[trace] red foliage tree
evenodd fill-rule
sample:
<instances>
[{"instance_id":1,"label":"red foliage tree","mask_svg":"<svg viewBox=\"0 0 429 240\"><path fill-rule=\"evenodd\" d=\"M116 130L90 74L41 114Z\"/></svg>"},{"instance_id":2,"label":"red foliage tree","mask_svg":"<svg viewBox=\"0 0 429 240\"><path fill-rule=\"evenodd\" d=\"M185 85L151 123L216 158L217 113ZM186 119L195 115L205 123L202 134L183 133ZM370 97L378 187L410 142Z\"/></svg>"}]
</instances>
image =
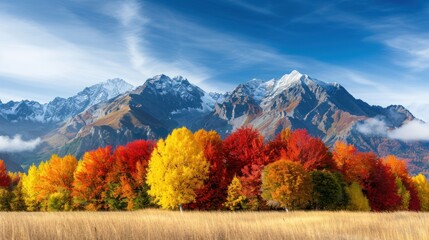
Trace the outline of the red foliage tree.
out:
<instances>
[{"instance_id":1,"label":"red foliage tree","mask_svg":"<svg viewBox=\"0 0 429 240\"><path fill-rule=\"evenodd\" d=\"M11 179L9 175L8 174L6 166L3 160L0 160L0 187L4 187L6 188L10 187L11 183Z\"/></svg>"},{"instance_id":2,"label":"red foliage tree","mask_svg":"<svg viewBox=\"0 0 429 240\"><path fill-rule=\"evenodd\" d=\"M150 157L155 145L155 143L151 141L141 140L137 140L127 144L126 146L119 146L115 151L113 155L112 164L111 168L106 178L106 183L108 190L106 196L110 208L115 210L124 209L125 207L130 210L136 207L134 203L138 193L142 193L146 180L146 170Z\"/></svg>"},{"instance_id":3,"label":"red foliage tree","mask_svg":"<svg viewBox=\"0 0 429 240\"><path fill-rule=\"evenodd\" d=\"M259 197L261 192L260 185L261 187L261 176L262 170L267 161L265 154L265 150L263 138L257 130L248 127L244 127L237 130L225 139L224 143L225 153L229 179L231 179L235 175L241 179L243 194L251 201L252 201Z\"/></svg>"},{"instance_id":4,"label":"red foliage tree","mask_svg":"<svg viewBox=\"0 0 429 240\"><path fill-rule=\"evenodd\" d=\"M395 180L395 175L391 171L389 167L385 165L380 161L377 161L374 168L371 170L369 178L366 182L365 187L372 211L384 211L395 210L396 207L401 204L401 197L397 195L397 186Z\"/></svg>"},{"instance_id":5,"label":"red foliage tree","mask_svg":"<svg viewBox=\"0 0 429 240\"><path fill-rule=\"evenodd\" d=\"M120 166L120 169L124 172L129 173L137 181L141 183L146 183L146 169L153 150L156 144L152 141L141 140L137 140L127 144L126 146L120 146L115 150L114 159L115 164Z\"/></svg>"},{"instance_id":6,"label":"red foliage tree","mask_svg":"<svg viewBox=\"0 0 429 240\"><path fill-rule=\"evenodd\" d=\"M224 160L225 160L223 145L220 135L213 131L208 132L204 130L200 130L195 133L195 139L200 143L204 150L204 154L207 160L210 164L209 174L208 178L201 189L196 190L196 195L195 202L188 205L189 209L210 210L220 209L226 198L228 185L232 179L228 177L227 171Z\"/></svg>"},{"instance_id":7,"label":"red foliage tree","mask_svg":"<svg viewBox=\"0 0 429 240\"><path fill-rule=\"evenodd\" d=\"M229 177L230 175L231 180L235 174L239 177L243 175L242 169L247 165L254 164L264 164L266 160L264 154L264 147L263 138L258 131L252 128L248 127L243 127L238 129L227 137L224 141L224 145L226 161Z\"/></svg>"},{"instance_id":8,"label":"red foliage tree","mask_svg":"<svg viewBox=\"0 0 429 240\"><path fill-rule=\"evenodd\" d=\"M290 129L284 129L272 140L267 143L265 149L265 154L267 158L267 162L266 164L276 161L280 160L281 156L287 151L288 141L290 137L291 133Z\"/></svg>"},{"instance_id":9,"label":"red foliage tree","mask_svg":"<svg viewBox=\"0 0 429 240\"><path fill-rule=\"evenodd\" d=\"M282 158L301 163L307 171L327 169L328 170L336 170L336 166L334 161L325 144L320 139L310 136L307 131L303 129L299 129L294 131L290 136L288 143L287 150L282 154Z\"/></svg>"}]
</instances>

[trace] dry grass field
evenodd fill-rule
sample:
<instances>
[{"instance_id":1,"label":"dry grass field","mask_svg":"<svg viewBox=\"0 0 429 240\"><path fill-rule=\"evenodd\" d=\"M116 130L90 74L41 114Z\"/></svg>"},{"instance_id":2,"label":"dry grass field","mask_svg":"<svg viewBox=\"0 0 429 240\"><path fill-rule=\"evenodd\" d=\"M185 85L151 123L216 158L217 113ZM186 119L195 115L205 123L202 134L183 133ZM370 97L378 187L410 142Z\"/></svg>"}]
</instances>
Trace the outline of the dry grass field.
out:
<instances>
[{"instance_id":1,"label":"dry grass field","mask_svg":"<svg viewBox=\"0 0 429 240\"><path fill-rule=\"evenodd\" d=\"M145 210L134 212L100 212L22 213L6 212L0 213L0 239L142 239L281 239L354 239L358 240L367 239L429 239L429 213L410 213L406 212L386 213L319 212L243 212L239 213L221 212L187 212L183 213L158 210Z\"/></svg>"}]
</instances>

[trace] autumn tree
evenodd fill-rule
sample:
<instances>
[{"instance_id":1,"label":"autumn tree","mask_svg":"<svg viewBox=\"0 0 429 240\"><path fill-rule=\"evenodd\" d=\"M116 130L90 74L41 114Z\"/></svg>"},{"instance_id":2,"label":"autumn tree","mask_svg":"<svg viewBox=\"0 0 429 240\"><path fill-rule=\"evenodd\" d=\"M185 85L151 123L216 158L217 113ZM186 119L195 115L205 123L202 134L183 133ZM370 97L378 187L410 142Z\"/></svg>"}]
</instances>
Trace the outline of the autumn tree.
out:
<instances>
[{"instance_id":1,"label":"autumn tree","mask_svg":"<svg viewBox=\"0 0 429 240\"><path fill-rule=\"evenodd\" d=\"M280 160L281 156L287 151L288 141L290 137L291 133L291 129L287 128L281 131L275 138L267 143L265 147L265 153L268 162L273 162L279 160Z\"/></svg>"},{"instance_id":2,"label":"autumn tree","mask_svg":"<svg viewBox=\"0 0 429 240\"><path fill-rule=\"evenodd\" d=\"M35 189L38 193L37 199L40 203L44 201L44 206L46 209L49 208L48 203L50 198L52 194L55 194L56 196L61 195L63 200L64 205L57 205L59 208L55 210L71 210L72 200L71 194L73 186L74 174L78 163L76 158L72 155L68 155L64 157L60 157L57 155L52 155L50 160L46 162L46 164L42 171L39 172L39 179Z\"/></svg>"},{"instance_id":3,"label":"autumn tree","mask_svg":"<svg viewBox=\"0 0 429 240\"><path fill-rule=\"evenodd\" d=\"M198 130L194 135L196 140L204 150L204 155L210 165L208 178L204 182L204 186L201 188L196 190L196 195L195 202L189 204L189 207L193 209L208 210L213 210L221 208L226 198L228 185L231 180L228 176L226 167L224 161L225 157L224 156L223 143L219 134L215 131Z\"/></svg>"},{"instance_id":4,"label":"autumn tree","mask_svg":"<svg viewBox=\"0 0 429 240\"><path fill-rule=\"evenodd\" d=\"M249 206L254 209L259 208L260 197L261 175L263 168L267 162L267 159L265 155L265 149L262 135L255 129L248 127L243 127L238 129L226 138L224 142L224 145L228 175L231 177L235 175L240 178L240 180L243 186L243 192L249 202Z\"/></svg>"},{"instance_id":5,"label":"autumn tree","mask_svg":"<svg viewBox=\"0 0 429 240\"><path fill-rule=\"evenodd\" d=\"M289 138L288 143L287 149L282 155L282 159L289 159L290 161L297 162L301 163L307 171L328 169L326 170L336 170L336 166L334 161L325 144L318 138L313 137L309 135L307 131L303 129L299 129L292 132Z\"/></svg>"},{"instance_id":6,"label":"autumn tree","mask_svg":"<svg viewBox=\"0 0 429 240\"><path fill-rule=\"evenodd\" d=\"M359 183L362 188L363 193L366 195L369 201L371 209L375 211L384 211L393 210L400 204L401 199L397 194L397 187L395 179L395 175L391 172L390 168L384 165L377 155L371 152L367 153L355 152L354 149L348 146L344 146L343 151L340 151L338 147L334 150L334 157L338 163L340 162L339 166L347 182L351 183L355 181ZM340 159L345 159L345 161L341 161ZM341 162L345 162L342 165Z\"/></svg>"},{"instance_id":7,"label":"autumn tree","mask_svg":"<svg viewBox=\"0 0 429 240\"><path fill-rule=\"evenodd\" d=\"M362 189L358 182L354 181L350 186L346 187L346 192L348 196L348 201L347 210L354 211L370 211L371 209L370 207L368 198L363 194Z\"/></svg>"},{"instance_id":8,"label":"autumn tree","mask_svg":"<svg viewBox=\"0 0 429 240\"><path fill-rule=\"evenodd\" d=\"M11 194L9 190L5 188L0 188L0 211L8 211L12 210L10 208Z\"/></svg>"},{"instance_id":9,"label":"autumn tree","mask_svg":"<svg viewBox=\"0 0 429 240\"><path fill-rule=\"evenodd\" d=\"M129 210L142 208L149 205L150 200L147 194L146 175L146 169L152 152L154 147L154 142L143 140L137 140L127 144L126 146L121 146L116 149L113 155L113 160L111 169L108 174L106 180L107 190L105 198L110 210L120 210L127 209Z\"/></svg>"},{"instance_id":10,"label":"autumn tree","mask_svg":"<svg viewBox=\"0 0 429 240\"><path fill-rule=\"evenodd\" d=\"M390 168L385 165L380 161L378 161L374 164L374 168L371 169L368 179L365 179L364 190L366 190L367 194L370 204L372 210L377 211L391 211L396 209L401 203L401 199L397 192L397 187L395 179L395 175L391 172Z\"/></svg>"},{"instance_id":11,"label":"autumn tree","mask_svg":"<svg viewBox=\"0 0 429 240\"><path fill-rule=\"evenodd\" d=\"M20 180L15 187L13 189L11 193L10 205L10 209L13 211L24 211L28 208L27 207L25 203L24 196L22 189L22 183Z\"/></svg>"},{"instance_id":12,"label":"autumn tree","mask_svg":"<svg viewBox=\"0 0 429 240\"><path fill-rule=\"evenodd\" d=\"M402 210L406 210L419 211L420 209L420 201L418 195L418 191L411 178L408 171L405 160L398 159L395 155L390 155L383 158L383 163L390 168L391 172L396 175L399 179L397 184L398 188L398 192L401 196L405 197L403 200L403 207L408 202L407 208ZM404 187L404 190L399 188Z\"/></svg>"},{"instance_id":13,"label":"autumn tree","mask_svg":"<svg viewBox=\"0 0 429 240\"><path fill-rule=\"evenodd\" d=\"M396 176L395 180L397 188L397 195L400 196L401 200L401 204L398 205L396 209L399 210L408 210L410 202L410 193L406 188L403 183L400 177Z\"/></svg>"},{"instance_id":14,"label":"autumn tree","mask_svg":"<svg viewBox=\"0 0 429 240\"><path fill-rule=\"evenodd\" d=\"M267 201L273 200L279 202L281 207L285 208L286 210L291 209L297 209L305 207L311 199L312 185L311 177L300 163L286 160L280 160L266 166L263 171L262 180L262 197Z\"/></svg>"},{"instance_id":15,"label":"autumn tree","mask_svg":"<svg viewBox=\"0 0 429 240\"><path fill-rule=\"evenodd\" d=\"M340 181L335 174L328 171L323 171L315 170L311 172L311 177L313 185L312 198L312 204L314 209L321 210L332 210L337 209L343 205L347 205L347 202L344 189Z\"/></svg>"},{"instance_id":16,"label":"autumn tree","mask_svg":"<svg viewBox=\"0 0 429 240\"><path fill-rule=\"evenodd\" d=\"M423 211L429 211L429 183L426 178L423 174L419 174L419 175L413 177L412 180L417 189L418 195L420 202L422 212Z\"/></svg>"},{"instance_id":17,"label":"autumn tree","mask_svg":"<svg viewBox=\"0 0 429 240\"><path fill-rule=\"evenodd\" d=\"M342 166L343 174L347 182L352 183L350 182L356 181L365 189L363 185L367 184L368 180L370 177L371 172L375 167L379 159L377 155L372 152L366 153L357 152L354 157L350 158L347 164Z\"/></svg>"},{"instance_id":18,"label":"autumn tree","mask_svg":"<svg viewBox=\"0 0 429 240\"><path fill-rule=\"evenodd\" d=\"M338 170L344 174L345 174L347 170L348 170L350 165L355 164L354 158L356 157L357 152L356 148L352 145L349 145L344 142L339 141L334 145L333 152L333 159L335 162L338 168ZM352 181L352 178L348 180Z\"/></svg>"},{"instance_id":19,"label":"autumn tree","mask_svg":"<svg viewBox=\"0 0 429 240\"><path fill-rule=\"evenodd\" d=\"M8 174L6 166L4 161L2 160L0 160L0 188L9 188L11 184L11 180L9 175Z\"/></svg>"},{"instance_id":20,"label":"autumn tree","mask_svg":"<svg viewBox=\"0 0 429 240\"><path fill-rule=\"evenodd\" d=\"M235 176L232 180L230 185L228 186L226 202L224 203L224 207L232 211L244 209L246 204L246 198L243 193L242 190L242 185L239 179Z\"/></svg>"},{"instance_id":21,"label":"autumn tree","mask_svg":"<svg viewBox=\"0 0 429 240\"><path fill-rule=\"evenodd\" d=\"M149 194L154 197L155 202L165 209L182 209L182 205L189 203L194 201L196 196L196 190L204 186L204 181L207 179L210 165L204 156L204 152L200 144L196 141L193 133L185 127L179 129L175 129L165 140L162 139L157 142L156 147L152 153L149 163L147 173L147 183L150 187Z\"/></svg>"},{"instance_id":22,"label":"autumn tree","mask_svg":"<svg viewBox=\"0 0 429 240\"><path fill-rule=\"evenodd\" d=\"M72 193L74 203L77 208L84 208L88 210L103 210L108 209L104 200L104 196L106 189L106 178L112 164L111 147L110 146L102 148L85 153L75 172Z\"/></svg>"},{"instance_id":23,"label":"autumn tree","mask_svg":"<svg viewBox=\"0 0 429 240\"><path fill-rule=\"evenodd\" d=\"M21 179L22 185L22 190L25 204L26 204L28 212L29 211L38 211L40 208L40 201L38 200L39 192L35 189L38 184L40 180L40 174L39 172L43 170L45 167L45 163L43 162L39 164L39 168L34 165L30 166L30 167L27 174L23 175Z\"/></svg>"}]
</instances>

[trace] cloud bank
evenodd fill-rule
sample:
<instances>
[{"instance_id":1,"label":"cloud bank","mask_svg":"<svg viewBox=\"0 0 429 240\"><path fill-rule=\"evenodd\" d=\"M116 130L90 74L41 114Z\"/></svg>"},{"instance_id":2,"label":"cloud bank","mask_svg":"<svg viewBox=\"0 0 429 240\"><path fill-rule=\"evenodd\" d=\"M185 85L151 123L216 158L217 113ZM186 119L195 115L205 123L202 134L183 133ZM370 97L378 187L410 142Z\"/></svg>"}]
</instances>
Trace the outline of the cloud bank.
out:
<instances>
[{"instance_id":1,"label":"cloud bank","mask_svg":"<svg viewBox=\"0 0 429 240\"><path fill-rule=\"evenodd\" d=\"M414 120L406 123L400 127L391 129L387 126L386 122L381 119L375 118L370 118L359 124L356 128L359 132L369 136L378 136L387 137L391 139L395 139L403 141L429 141L429 123L426 123L419 120Z\"/></svg>"},{"instance_id":2,"label":"cloud bank","mask_svg":"<svg viewBox=\"0 0 429 240\"><path fill-rule=\"evenodd\" d=\"M415 120L405 124L399 128L393 130L393 131L389 132L389 137L395 139L397 139L405 141L429 141L429 124L419 121Z\"/></svg>"},{"instance_id":3,"label":"cloud bank","mask_svg":"<svg viewBox=\"0 0 429 240\"><path fill-rule=\"evenodd\" d=\"M33 150L41 143L41 139L39 138L27 141L23 140L21 136L17 135L12 138L11 138L7 136L0 136L0 152L18 152L29 151Z\"/></svg>"}]
</instances>

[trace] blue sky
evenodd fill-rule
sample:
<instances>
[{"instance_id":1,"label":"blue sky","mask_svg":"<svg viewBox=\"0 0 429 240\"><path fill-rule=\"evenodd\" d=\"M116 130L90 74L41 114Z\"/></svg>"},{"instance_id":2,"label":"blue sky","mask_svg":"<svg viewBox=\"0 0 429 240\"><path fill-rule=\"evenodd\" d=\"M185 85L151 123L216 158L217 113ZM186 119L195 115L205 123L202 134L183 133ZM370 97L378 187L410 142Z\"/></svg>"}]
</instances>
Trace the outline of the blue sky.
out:
<instances>
[{"instance_id":1,"label":"blue sky","mask_svg":"<svg viewBox=\"0 0 429 240\"><path fill-rule=\"evenodd\" d=\"M324 81L341 83L356 97L377 105L401 104L409 108L416 116L429 121L429 80L429 5L424 1L406 0L384 1L377 0L347 1L318 1L300 0L278 1L228 0L170 0L125 0L117 1L73 0L63 1L49 0L0 1L0 99L4 102L10 100L33 99L45 102L57 96L68 97L87 86L111 78L120 77L135 85L141 85L148 78L161 73L173 76L181 74L208 91L229 91L238 84L254 78L265 79L278 78L294 69Z\"/></svg>"}]
</instances>

